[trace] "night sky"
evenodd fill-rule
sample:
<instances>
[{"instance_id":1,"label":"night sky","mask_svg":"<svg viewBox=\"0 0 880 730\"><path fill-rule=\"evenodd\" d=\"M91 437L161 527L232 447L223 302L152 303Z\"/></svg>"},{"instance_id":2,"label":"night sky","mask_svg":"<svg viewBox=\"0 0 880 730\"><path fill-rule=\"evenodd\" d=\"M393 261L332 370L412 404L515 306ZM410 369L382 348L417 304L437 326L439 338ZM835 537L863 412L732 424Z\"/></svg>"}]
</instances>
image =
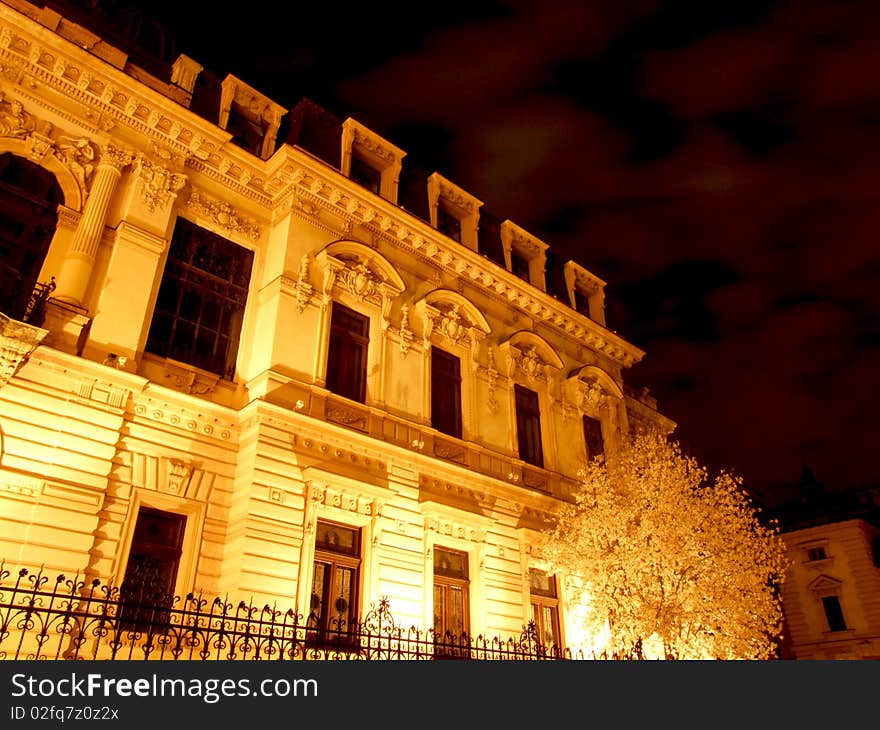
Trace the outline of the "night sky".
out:
<instances>
[{"instance_id":1,"label":"night sky","mask_svg":"<svg viewBox=\"0 0 880 730\"><path fill-rule=\"evenodd\" d=\"M145 2L145 8L168 24L179 50L220 75L233 73L288 108L307 95L341 118L351 115L397 145L427 172L436 170L485 202L485 208L541 237L563 259L574 258L606 281L608 326L648 353L625 377L629 383L648 386L663 412L678 423L677 438L709 467L733 469L771 503L799 478L804 464L831 490L878 483L880 328L880 3L872 2L594 2L449 2L421 4L418 16L384 12L381 5L328 3L250 4L223 20L213 4Z\"/></svg>"}]
</instances>

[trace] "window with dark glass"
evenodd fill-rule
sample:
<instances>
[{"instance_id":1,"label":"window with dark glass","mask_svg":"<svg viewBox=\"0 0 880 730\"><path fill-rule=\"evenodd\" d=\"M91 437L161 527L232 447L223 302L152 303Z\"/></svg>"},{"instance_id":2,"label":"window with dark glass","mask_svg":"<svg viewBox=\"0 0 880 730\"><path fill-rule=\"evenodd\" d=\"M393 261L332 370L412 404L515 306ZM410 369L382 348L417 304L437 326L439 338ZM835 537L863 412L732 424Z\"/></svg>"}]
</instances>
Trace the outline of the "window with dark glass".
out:
<instances>
[{"instance_id":1,"label":"window with dark glass","mask_svg":"<svg viewBox=\"0 0 880 730\"><path fill-rule=\"evenodd\" d=\"M13 319L24 320L32 293L56 228L58 205L63 202L63 194L54 176L48 171L34 163L10 153L2 153L0 157L0 311ZM40 326L43 322L30 318L30 323Z\"/></svg>"},{"instance_id":2,"label":"window with dark glass","mask_svg":"<svg viewBox=\"0 0 880 730\"><path fill-rule=\"evenodd\" d=\"M374 193L379 194L381 187L381 171L374 167L354 153L351 158L349 175L350 179Z\"/></svg>"},{"instance_id":3,"label":"window with dark glass","mask_svg":"<svg viewBox=\"0 0 880 730\"><path fill-rule=\"evenodd\" d=\"M827 556L824 547L817 547L808 549L808 561L817 561L824 560Z\"/></svg>"},{"instance_id":4,"label":"window with dark glass","mask_svg":"<svg viewBox=\"0 0 880 730\"><path fill-rule=\"evenodd\" d=\"M590 317L590 309L589 296L579 289L575 287L574 292L575 310L588 317Z\"/></svg>"},{"instance_id":5,"label":"window with dark glass","mask_svg":"<svg viewBox=\"0 0 880 730\"><path fill-rule=\"evenodd\" d=\"M461 383L460 362L459 358L436 347L431 347L431 416L432 426L441 432L460 439L462 434L461 411Z\"/></svg>"},{"instance_id":6,"label":"window with dark glass","mask_svg":"<svg viewBox=\"0 0 880 730\"><path fill-rule=\"evenodd\" d=\"M538 393L519 385L515 385L515 400L517 433L519 456L522 460L535 466L543 467L543 457L541 435L539 400Z\"/></svg>"},{"instance_id":7,"label":"window with dark glass","mask_svg":"<svg viewBox=\"0 0 880 730\"><path fill-rule=\"evenodd\" d=\"M468 553L434 546L434 581L433 588L434 618L433 625L435 641L435 652L439 655L456 656L466 654L467 639L469 631L468 564Z\"/></svg>"},{"instance_id":8,"label":"window with dark glass","mask_svg":"<svg viewBox=\"0 0 880 730\"><path fill-rule=\"evenodd\" d=\"M181 218L177 219L145 349L157 355L175 359L232 380L234 373L253 260L253 252Z\"/></svg>"},{"instance_id":9,"label":"window with dark glass","mask_svg":"<svg viewBox=\"0 0 880 730\"><path fill-rule=\"evenodd\" d=\"M258 122L248 116L237 103L233 102L227 119L226 130L232 134L232 141L239 146L257 156L261 156L265 133L263 126Z\"/></svg>"},{"instance_id":10,"label":"window with dark glass","mask_svg":"<svg viewBox=\"0 0 880 730\"><path fill-rule=\"evenodd\" d=\"M326 381L326 388L336 394L361 403L365 402L367 357L369 338L369 318L335 301L332 306Z\"/></svg>"},{"instance_id":11,"label":"window with dark glass","mask_svg":"<svg viewBox=\"0 0 880 730\"><path fill-rule=\"evenodd\" d=\"M511 260L511 270L514 275L527 282L530 282L530 274L529 261L523 256L512 249L510 254Z\"/></svg>"},{"instance_id":12,"label":"window with dark glass","mask_svg":"<svg viewBox=\"0 0 880 730\"><path fill-rule=\"evenodd\" d=\"M835 594L828 596L823 596L821 600L827 621L829 630L833 632L840 631L846 631L847 627L842 610L839 599Z\"/></svg>"},{"instance_id":13,"label":"window with dark glass","mask_svg":"<svg viewBox=\"0 0 880 730\"><path fill-rule=\"evenodd\" d=\"M172 604L185 531L186 516L153 508L141 507L138 512L126 569L120 592L120 621L124 629L141 631L156 630L169 623L168 609Z\"/></svg>"},{"instance_id":14,"label":"window with dark glass","mask_svg":"<svg viewBox=\"0 0 880 730\"><path fill-rule=\"evenodd\" d=\"M591 460L600 456L604 456L604 445L602 433L601 422L597 419L584 415L582 418L587 460Z\"/></svg>"},{"instance_id":15,"label":"window with dark glass","mask_svg":"<svg viewBox=\"0 0 880 730\"><path fill-rule=\"evenodd\" d=\"M318 519L316 528L314 570L307 627L313 640L328 640L341 639L343 634L349 633L356 627L361 540L359 529Z\"/></svg>"},{"instance_id":16,"label":"window with dark glass","mask_svg":"<svg viewBox=\"0 0 880 730\"><path fill-rule=\"evenodd\" d=\"M456 241L461 241L461 223L460 219L447 210L442 204L438 204L437 211L437 227L439 231Z\"/></svg>"},{"instance_id":17,"label":"window with dark glass","mask_svg":"<svg viewBox=\"0 0 880 730\"><path fill-rule=\"evenodd\" d=\"M529 574L530 581L531 619L535 626L537 640L543 651L551 652L559 647L560 643L558 598L555 577L534 569L530 569Z\"/></svg>"}]
</instances>

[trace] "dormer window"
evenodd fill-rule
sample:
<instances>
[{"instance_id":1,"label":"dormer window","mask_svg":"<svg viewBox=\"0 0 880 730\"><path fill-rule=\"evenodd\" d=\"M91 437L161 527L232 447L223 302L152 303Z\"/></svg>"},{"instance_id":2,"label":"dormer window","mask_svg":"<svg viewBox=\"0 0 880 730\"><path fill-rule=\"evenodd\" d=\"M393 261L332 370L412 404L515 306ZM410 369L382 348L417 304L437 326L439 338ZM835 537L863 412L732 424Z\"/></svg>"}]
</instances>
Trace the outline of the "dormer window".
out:
<instances>
[{"instance_id":1,"label":"dormer window","mask_svg":"<svg viewBox=\"0 0 880 730\"><path fill-rule=\"evenodd\" d=\"M575 262L569 260L564 266L564 275L570 299L570 306L581 314L604 326L605 322L604 305L604 290L605 282Z\"/></svg>"},{"instance_id":2,"label":"dormer window","mask_svg":"<svg viewBox=\"0 0 880 730\"><path fill-rule=\"evenodd\" d=\"M477 227L479 216L480 201L435 172L428 179L428 190L430 223L442 233L473 250L477 251Z\"/></svg>"},{"instance_id":3,"label":"dormer window","mask_svg":"<svg viewBox=\"0 0 880 730\"><path fill-rule=\"evenodd\" d=\"M546 292L546 285L545 274L547 245L507 219L501 225L501 236L506 268L519 278Z\"/></svg>"},{"instance_id":4,"label":"dormer window","mask_svg":"<svg viewBox=\"0 0 880 730\"><path fill-rule=\"evenodd\" d=\"M347 118L343 124L341 159L341 172L359 185L395 204L397 203L398 187L402 164L402 160L406 153L352 118Z\"/></svg>"},{"instance_id":5,"label":"dormer window","mask_svg":"<svg viewBox=\"0 0 880 730\"><path fill-rule=\"evenodd\" d=\"M461 242L462 225L460 220L447 210L445 206L441 204L437 210L437 229L450 238L458 242Z\"/></svg>"},{"instance_id":6,"label":"dormer window","mask_svg":"<svg viewBox=\"0 0 880 730\"><path fill-rule=\"evenodd\" d=\"M357 155L352 155L349 174L349 178L363 187L378 195L381 189L381 171L367 162Z\"/></svg>"},{"instance_id":7,"label":"dormer window","mask_svg":"<svg viewBox=\"0 0 880 730\"><path fill-rule=\"evenodd\" d=\"M511 261L511 271L519 278L527 282L530 282L530 273L528 260L517 252L511 251L510 257Z\"/></svg>"},{"instance_id":8,"label":"dormer window","mask_svg":"<svg viewBox=\"0 0 880 730\"><path fill-rule=\"evenodd\" d=\"M262 159L266 159L273 153L277 134L281 118L286 110L281 106L232 75L228 75L222 83L219 126L231 133L235 143Z\"/></svg>"}]
</instances>

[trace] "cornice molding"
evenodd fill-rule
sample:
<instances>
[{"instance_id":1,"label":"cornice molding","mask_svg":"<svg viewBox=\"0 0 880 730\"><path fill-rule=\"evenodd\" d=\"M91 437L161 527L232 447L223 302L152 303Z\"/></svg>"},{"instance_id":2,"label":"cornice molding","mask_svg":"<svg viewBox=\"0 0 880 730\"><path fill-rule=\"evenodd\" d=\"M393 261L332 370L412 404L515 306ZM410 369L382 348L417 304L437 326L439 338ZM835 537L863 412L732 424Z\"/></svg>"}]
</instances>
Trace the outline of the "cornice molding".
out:
<instances>
[{"instance_id":1,"label":"cornice molding","mask_svg":"<svg viewBox=\"0 0 880 730\"><path fill-rule=\"evenodd\" d=\"M538 289L523 282L512 274L462 245L450 245L443 236L430 226L390 204L376 201L374 197L368 202L355 185L301 152L290 148L282 148L273 160L275 171L269 175L267 186L276 199L292 193L315 208L329 211L338 216L346 216L355 224L364 226L396 247L467 280L472 285L510 305L515 305L564 336L604 354L625 367L630 367L641 359L646 353L622 338Z\"/></svg>"}]
</instances>

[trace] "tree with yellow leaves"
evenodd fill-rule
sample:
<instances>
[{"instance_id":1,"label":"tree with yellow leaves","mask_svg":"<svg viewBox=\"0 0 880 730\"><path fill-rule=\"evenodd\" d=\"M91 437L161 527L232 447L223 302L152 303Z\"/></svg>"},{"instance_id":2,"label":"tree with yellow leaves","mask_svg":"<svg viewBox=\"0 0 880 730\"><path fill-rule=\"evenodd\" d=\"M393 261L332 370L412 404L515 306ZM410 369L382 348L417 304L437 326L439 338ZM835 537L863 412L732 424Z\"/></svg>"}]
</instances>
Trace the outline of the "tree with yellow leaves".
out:
<instances>
[{"instance_id":1,"label":"tree with yellow leaves","mask_svg":"<svg viewBox=\"0 0 880 730\"><path fill-rule=\"evenodd\" d=\"M553 572L571 577L570 584L579 584L593 624L589 629L610 636L607 652L628 652L638 643L649 656L688 659L764 659L773 657L783 618L778 588L785 568L784 545L776 526L763 524L740 479L727 472L710 479L706 469L683 452L679 444L655 433L644 433L607 463L598 458L587 465L575 501L562 507L553 528L548 530L542 552Z\"/></svg>"}]
</instances>

